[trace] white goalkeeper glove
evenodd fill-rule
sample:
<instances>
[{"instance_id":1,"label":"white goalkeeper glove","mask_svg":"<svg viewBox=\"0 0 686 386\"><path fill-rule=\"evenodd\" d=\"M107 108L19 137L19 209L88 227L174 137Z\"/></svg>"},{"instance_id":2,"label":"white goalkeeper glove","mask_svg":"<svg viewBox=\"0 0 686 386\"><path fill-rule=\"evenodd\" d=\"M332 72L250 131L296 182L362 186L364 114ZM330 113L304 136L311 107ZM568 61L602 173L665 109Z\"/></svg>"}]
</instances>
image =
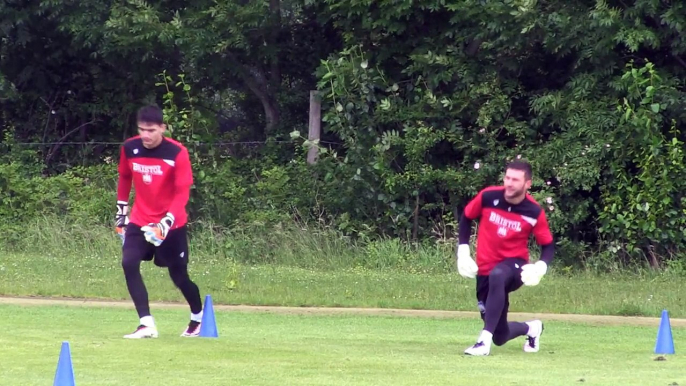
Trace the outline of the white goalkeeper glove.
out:
<instances>
[{"instance_id":1,"label":"white goalkeeper glove","mask_svg":"<svg viewBox=\"0 0 686 386\"><path fill-rule=\"evenodd\" d=\"M122 243L124 242L125 230L126 226L129 222L128 213L128 202L124 201L117 201L117 213L115 219L115 229L118 236L122 239Z\"/></svg>"},{"instance_id":2,"label":"white goalkeeper glove","mask_svg":"<svg viewBox=\"0 0 686 386\"><path fill-rule=\"evenodd\" d=\"M156 246L160 246L167 236L170 229L173 225L174 221L174 217L171 213L167 213L166 216L161 219L159 223L155 224L151 223L146 226L140 227L144 234L146 241Z\"/></svg>"},{"instance_id":3,"label":"white goalkeeper glove","mask_svg":"<svg viewBox=\"0 0 686 386\"><path fill-rule=\"evenodd\" d=\"M459 244L457 250L457 268L460 275L467 278L474 278L478 272L478 268L476 262L471 258L470 253L470 249L468 244Z\"/></svg>"},{"instance_id":4,"label":"white goalkeeper glove","mask_svg":"<svg viewBox=\"0 0 686 386\"><path fill-rule=\"evenodd\" d=\"M547 272L547 264L543 261L540 260L533 264L527 264L522 266L521 279L524 285L529 286L533 286L538 285L541 279Z\"/></svg>"}]
</instances>

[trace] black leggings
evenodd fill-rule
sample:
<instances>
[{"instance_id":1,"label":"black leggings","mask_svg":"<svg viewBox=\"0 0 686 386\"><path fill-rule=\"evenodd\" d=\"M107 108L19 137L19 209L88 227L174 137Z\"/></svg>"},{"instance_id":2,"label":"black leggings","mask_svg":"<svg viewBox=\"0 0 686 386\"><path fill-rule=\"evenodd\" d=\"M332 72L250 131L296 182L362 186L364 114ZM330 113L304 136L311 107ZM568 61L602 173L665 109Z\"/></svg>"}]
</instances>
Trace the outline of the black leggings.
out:
<instances>
[{"instance_id":1,"label":"black leggings","mask_svg":"<svg viewBox=\"0 0 686 386\"><path fill-rule=\"evenodd\" d=\"M188 248L186 227L171 230L163 243L158 247L148 243L139 227L133 224L129 224L126 229L125 242L123 248L122 266L129 293L138 313L139 317L150 316L150 310L147 290L140 272L140 266L142 261L154 260L155 265L168 268L169 275L174 284L181 292L188 303L192 313L197 314L202 311L202 303L198 286L190 279L187 268L188 260Z\"/></svg>"},{"instance_id":2,"label":"black leggings","mask_svg":"<svg viewBox=\"0 0 686 386\"><path fill-rule=\"evenodd\" d=\"M491 270L489 276L477 276L477 297L485 330L493 334L493 344L500 346L513 339L528 334L528 324L519 322L507 322L507 316L509 305L509 293L515 291L523 285L521 281L521 266L526 264L525 260L517 258L512 258L504 260Z\"/></svg>"}]
</instances>

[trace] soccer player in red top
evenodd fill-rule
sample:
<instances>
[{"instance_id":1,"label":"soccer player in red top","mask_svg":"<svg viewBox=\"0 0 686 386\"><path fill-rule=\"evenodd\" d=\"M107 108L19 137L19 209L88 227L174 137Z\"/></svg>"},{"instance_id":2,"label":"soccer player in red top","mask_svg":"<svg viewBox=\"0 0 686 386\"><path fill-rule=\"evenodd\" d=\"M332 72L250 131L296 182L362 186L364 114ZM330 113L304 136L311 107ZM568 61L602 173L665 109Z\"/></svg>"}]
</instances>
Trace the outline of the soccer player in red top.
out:
<instances>
[{"instance_id":1,"label":"soccer player in red top","mask_svg":"<svg viewBox=\"0 0 686 386\"><path fill-rule=\"evenodd\" d=\"M524 323L507 321L509 294L524 285L531 286L537 285L553 258L554 244L545 213L540 205L527 193L532 181L532 170L530 165L523 161L514 161L506 166L503 186L488 187L480 191L467 205L459 225L459 238L457 252L457 270L463 277L476 278L476 296L484 327L475 345L465 350L466 355L489 356L492 343L499 346L517 337L526 336L524 352L537 352L540 347L540 337L543 331L543 324L539 319ZM469 244L472 220L480 219L477 238L476 262L471 258ZM529 261L528 241L531 234L542 248L541 258L535 264Z\"/></svg>"},{"instance_id":2,"label":"soccer player in red top","mask_svg":"<svg viewBox=\"0 0 686 386\"><path fill-rule=\"evenodd\" d=\"M122 265L128 289L140 319L139 327L132 333L123 337L132 339L155 338L159 335L154 320L150 312L148 294L140 272L141 262L154 260L155 265L167 268L171 279L190 305L191 315L189 324L181 336L198 337L202 318L202 303L198 287L189 277L187 267L189 256L187 233L187 218L186 207L193 181L191 165L187 149L180 143L163 135L166 129L161 110L155 106L145 106L138 111L137 119L139 135L125 141L120 151L119 175L117 195L116 231L123 240L123 251ZM132 184L136 194L131 212L128 217L128 202Z\"/></svg>"}]
</instances>

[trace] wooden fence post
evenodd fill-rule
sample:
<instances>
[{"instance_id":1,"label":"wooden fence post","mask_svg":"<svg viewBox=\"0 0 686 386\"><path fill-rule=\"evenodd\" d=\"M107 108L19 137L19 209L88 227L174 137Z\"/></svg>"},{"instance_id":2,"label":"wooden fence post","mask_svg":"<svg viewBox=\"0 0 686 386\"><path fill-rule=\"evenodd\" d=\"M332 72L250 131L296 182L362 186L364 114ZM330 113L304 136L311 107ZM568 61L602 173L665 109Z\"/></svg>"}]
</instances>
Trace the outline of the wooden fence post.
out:
<instances>
[{"instance_id":1,"label":"wooden fence post","mask_svg":"<svg viewBox=\"0 0 686 386\"><path fill-rule=\"evenodd\" d=\"M318 91L311 89L310 94L309 126L308 136L308 140L313 142L320 140L321 132L321 102ZM316 164L318 153L318 148L314 146L308 150L307 159L308 164Z\"/></svg>"}]
</instances>

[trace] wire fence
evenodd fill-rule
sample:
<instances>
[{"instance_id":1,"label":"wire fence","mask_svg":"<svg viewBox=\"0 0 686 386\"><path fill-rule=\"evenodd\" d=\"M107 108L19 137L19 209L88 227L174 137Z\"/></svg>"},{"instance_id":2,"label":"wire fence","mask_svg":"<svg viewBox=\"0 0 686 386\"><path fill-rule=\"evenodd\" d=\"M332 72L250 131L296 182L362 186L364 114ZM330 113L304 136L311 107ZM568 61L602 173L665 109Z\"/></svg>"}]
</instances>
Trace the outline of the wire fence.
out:
<instances>
[{"instance_id":1,"label":"wire fence","mask_svg":"<svg viewBox=\"0 0 686 386\"><path fill-rule=\"evenodd\" d=\"M57 145L64 146L79 146L92 145L115 146L121 146L125 141L115 142L93 141L89 142L83 141L81 142L22 142L6 143L0 142L0 146L8 147L11 146L25 146L29 147L34 146L53 146ZM297 145L298 143L294 141L284 140L273 140L269 141L232 141L202 142L188 142L186 146L217 146L240 145L257 145L280 144L288 144ZM344 144L341 142L336 142L319 140L319 144L340 145Z\"/></svg>"},{"instance_id":2,"label":"wire fence","mask_svg":"<svg viewBox=\"0 0 686 386\"><path fill-rule=\"evenodd\" d=\"M11 152L29 150L40 158L48 169L62 169L74 165L86 165L116 158L124 141L73 141L67 142L47 141L45 142L0 142L0 156L13 154ZM288 157L303 150L301 140L269 140L265 141L232 141L198 142L191 141L184 144L193 155L201 158L228 159L251 159L256 160L267 155L275 155L281 157ZM319 141L319 145L332 149L341 147L344 143L332 141Z\"/></svg>"}]
</instances>

